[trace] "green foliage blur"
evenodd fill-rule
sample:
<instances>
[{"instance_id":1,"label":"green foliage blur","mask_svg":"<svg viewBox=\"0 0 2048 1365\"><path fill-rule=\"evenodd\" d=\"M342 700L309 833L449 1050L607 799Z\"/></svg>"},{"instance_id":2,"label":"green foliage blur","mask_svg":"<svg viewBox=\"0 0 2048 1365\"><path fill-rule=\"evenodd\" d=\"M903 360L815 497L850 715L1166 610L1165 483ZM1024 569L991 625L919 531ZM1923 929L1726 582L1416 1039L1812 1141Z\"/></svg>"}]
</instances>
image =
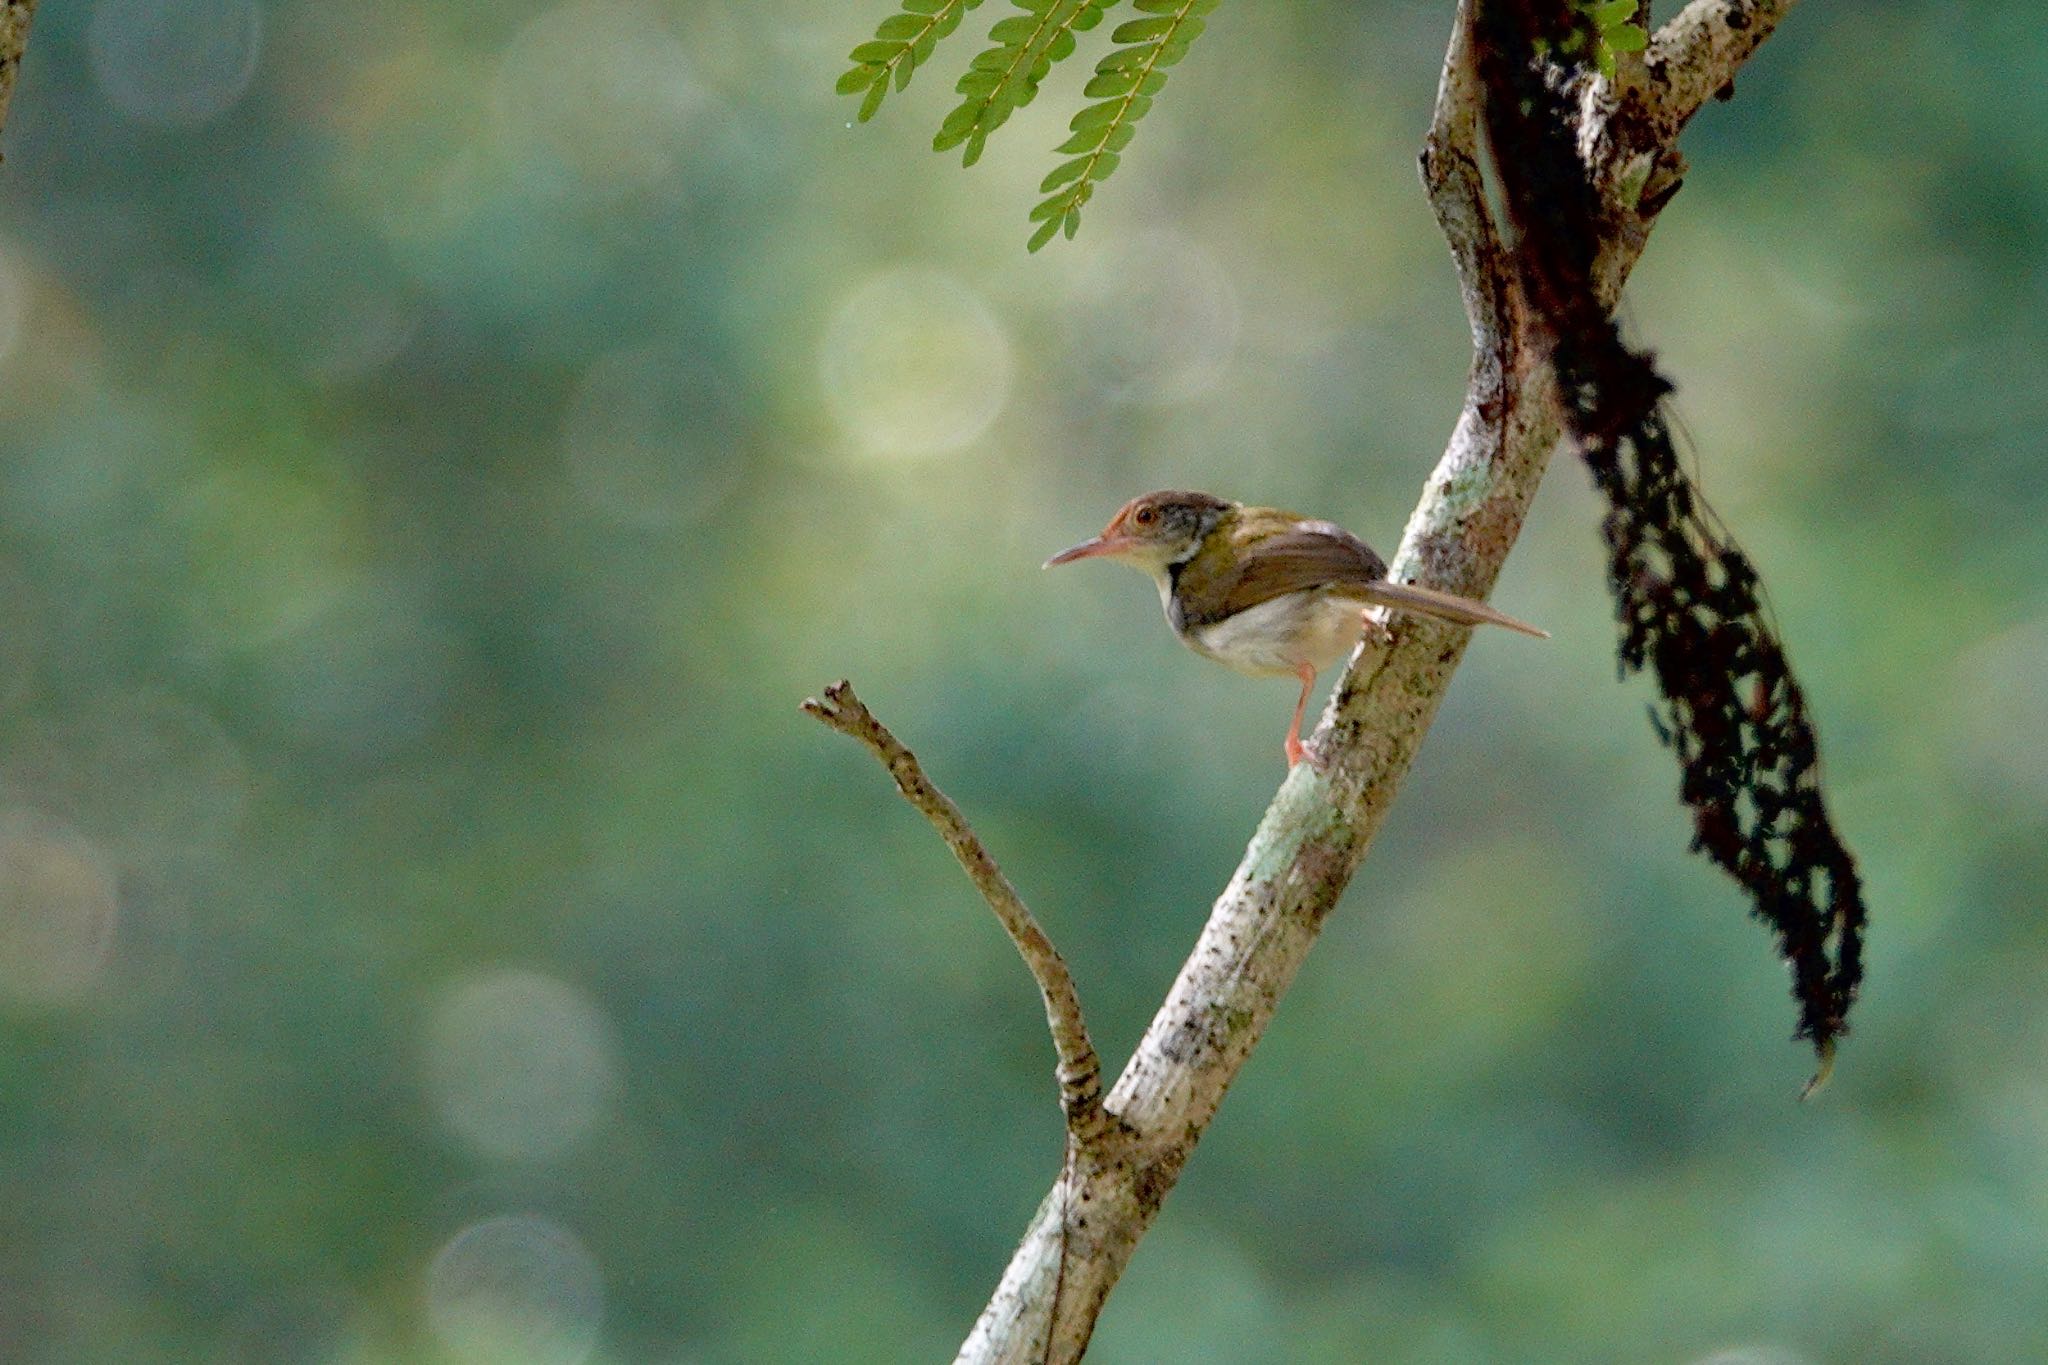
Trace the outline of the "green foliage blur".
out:
<instances>
[{"instance_id":1,"label":"green foliage blur","mask_svg":"<svg viewBox=\"0 0 2048 1365\"><path fill-rule=\"evenodd\" d=\"M1446 36L1448 2L1224 4L1076 239L1027 257L1018 229L1087 72L1062 65L969 172L927 150L953 96L935 68L860 128L833 80L888 7L775 0L94 0L38 14L0 167L0 1359L24 1362L852 1362L944 1359L974 1316L1060 1158L1049 1049L1025 973L954 865L865 754L797 713L803 695L846 674L967 810L1072 961L1112 1066L1140 1033L1278 780L1290 684L1239 678L1180 649L1143 581L1102 566L1037 570L1140 489L1184 485L1328 515L1390 549L1457 412L1467 353L1454 285L1412 172ZM1675 379L1709 494L1763 569L1822 730L1840 825L1863 861L1873 919L1867 985L1832 1088L1806 1106L1785 978L1735 888L1688 855L1672 767L1614 666L1595 515L1582 470L1556 462L1496 600L1557 638L1479 638L1383 836L1104 1317L1092 1359L1116 1362L2007 1362L2048 1359L2048 604L2041 438L2048 402L2048 28L2030 5L1805 5L1686 139L1694 170L1652 240L1628 313Z\"/></svg>"}]
</instances>

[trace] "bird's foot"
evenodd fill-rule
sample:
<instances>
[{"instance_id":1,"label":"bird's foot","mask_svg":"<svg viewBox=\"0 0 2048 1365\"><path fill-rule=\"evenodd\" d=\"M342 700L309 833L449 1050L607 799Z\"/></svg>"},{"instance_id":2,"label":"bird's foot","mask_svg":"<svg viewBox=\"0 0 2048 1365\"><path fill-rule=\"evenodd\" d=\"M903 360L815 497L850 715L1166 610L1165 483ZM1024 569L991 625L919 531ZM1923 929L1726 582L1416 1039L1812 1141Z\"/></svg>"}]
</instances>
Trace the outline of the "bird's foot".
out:
<instances>
[{"instance_id":1,"label":"bird's foot","mask_svg":"<svg viewBox=\"0 0 2048 1365\"><path fill-rule=\"evenodd\" d=\"M1393 636L1385 609L1377 607L1368 607L1361 612L1362 642L1378 649L1385 649L1393 644Z\"/></svg>"},{"instance_id":2,"label":"bird's foot","mask_svg":"<svg viewBox=\"0 0 2048 1365\"><path fill-rule=\"evenodd\" d=\"M1297 738L1289 737L1285 746L1286 755L1290 770L1299 763L1307 762L1311 768L1318 772L1324 771L1325 765L1324 760L1307 748L1305 744Z\"/></svg>"}]
</instances>

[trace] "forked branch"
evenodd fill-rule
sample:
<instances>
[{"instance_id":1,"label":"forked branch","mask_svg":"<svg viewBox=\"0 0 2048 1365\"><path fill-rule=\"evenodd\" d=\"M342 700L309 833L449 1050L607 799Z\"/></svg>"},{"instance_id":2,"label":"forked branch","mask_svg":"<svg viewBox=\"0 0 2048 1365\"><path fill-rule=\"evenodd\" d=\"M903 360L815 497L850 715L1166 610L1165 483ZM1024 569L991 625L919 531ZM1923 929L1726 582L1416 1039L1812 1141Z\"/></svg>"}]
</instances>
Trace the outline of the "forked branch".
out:
<instances>
[{"instance_id":1,"label":"forked branch","mask_svg":"<svg viewBox=\"0 0 2048 1365\"><path fill-rule=\"evenodd\" d=\"M1080 1359L1104 1303L1265 1028L1374 837L1435 716L1468 639L1463 630L1400 618L1386 643L1371 639L1352 660L1311 743L1323 766L1298 765L1280 788L1157 1015L1102 1105L1114 1141L1075 1145L958 1357L960 1362L1049 1365ZM1557 379L1486 198L1480 147L1481 92L1471 58L1471 0L1461 0L1421 172L1451 250L1476 347L1464 410L1392 560L1393 577L1484 599L1501 569L1561 429ZM1682 167L1674 137L1790 7L1790 0L1694 0L1651 44L1646 78L1619 91L1591 91L1580 133L1588 182L1600 188L1608 213L1592 252L1592 283L1603 306L1611 307ZM862 733L860 723L831 721L890 760L888 748Z\"/></svg>"}]
</instances>

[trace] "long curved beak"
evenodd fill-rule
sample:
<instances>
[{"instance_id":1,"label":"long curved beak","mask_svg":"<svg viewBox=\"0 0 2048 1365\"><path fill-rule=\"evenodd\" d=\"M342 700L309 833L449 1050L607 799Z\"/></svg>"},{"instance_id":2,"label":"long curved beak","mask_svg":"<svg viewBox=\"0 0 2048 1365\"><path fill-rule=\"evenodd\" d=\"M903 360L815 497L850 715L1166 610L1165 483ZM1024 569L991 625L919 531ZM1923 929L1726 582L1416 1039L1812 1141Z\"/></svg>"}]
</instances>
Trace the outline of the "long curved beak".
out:
<instances>
[{"instance_id":1,"label":"long curved beak","mask_svg":"<svg viewBox=\"0 0 2048 1365\"><path fill-rule=\"evenodd\" d=\"M1130 549L1135 542L1128 536L1114 536L1105 534L1076 545L1049 558L1042 567L1048 568L1087 558L1119 555Z\"/></svg>"}]
</instances>

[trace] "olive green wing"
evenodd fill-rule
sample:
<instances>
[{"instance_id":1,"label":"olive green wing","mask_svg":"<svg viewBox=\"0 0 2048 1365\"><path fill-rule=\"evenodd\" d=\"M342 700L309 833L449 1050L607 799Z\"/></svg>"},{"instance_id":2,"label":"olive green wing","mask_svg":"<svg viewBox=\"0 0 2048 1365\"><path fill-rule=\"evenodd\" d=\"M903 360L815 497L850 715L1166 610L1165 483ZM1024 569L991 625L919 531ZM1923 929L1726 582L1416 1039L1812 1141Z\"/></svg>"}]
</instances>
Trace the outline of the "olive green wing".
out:
<instances>
[{"instance_id":1,"label":"olive green wing","mask_svg":"<svg viewBox=\"0 0 2048 1365\"><path fill-rule=\"evenodd\" d=\"M1329 588L1362 589L1385 580L1386 565L1363 541L1331 523L1292 521L1284 530L1240 532L1232 554L1204 553L1183 568L1179 586L1183 600L1202 602L1203 610L1188 613L1186 628L1213 624L1268 601L1296 592Z\"/></svg>"},{"instance_id":2,"label":"olive green wing","mask_svg":"<svg viewBox=\"0 0 2048 1365\"><path fill-rule=\"evenodd\" d=\"M1326 522L1292 522L1283 529L1243 537L1226 578L1217 576L1214 593L1182 591L1182 599L1213 604L1199 615L1188 613L1183 630L1214 623L1262 603L1291 593L1314 590L1467 626L1491 624L1544 639L1548 633L1479 601L1419 585L1388 582L1386 564L1367 545L1341 528ZM1187 565L1188 572L1200 571L1205 555Z\"/></svg>"}]
</instances>

